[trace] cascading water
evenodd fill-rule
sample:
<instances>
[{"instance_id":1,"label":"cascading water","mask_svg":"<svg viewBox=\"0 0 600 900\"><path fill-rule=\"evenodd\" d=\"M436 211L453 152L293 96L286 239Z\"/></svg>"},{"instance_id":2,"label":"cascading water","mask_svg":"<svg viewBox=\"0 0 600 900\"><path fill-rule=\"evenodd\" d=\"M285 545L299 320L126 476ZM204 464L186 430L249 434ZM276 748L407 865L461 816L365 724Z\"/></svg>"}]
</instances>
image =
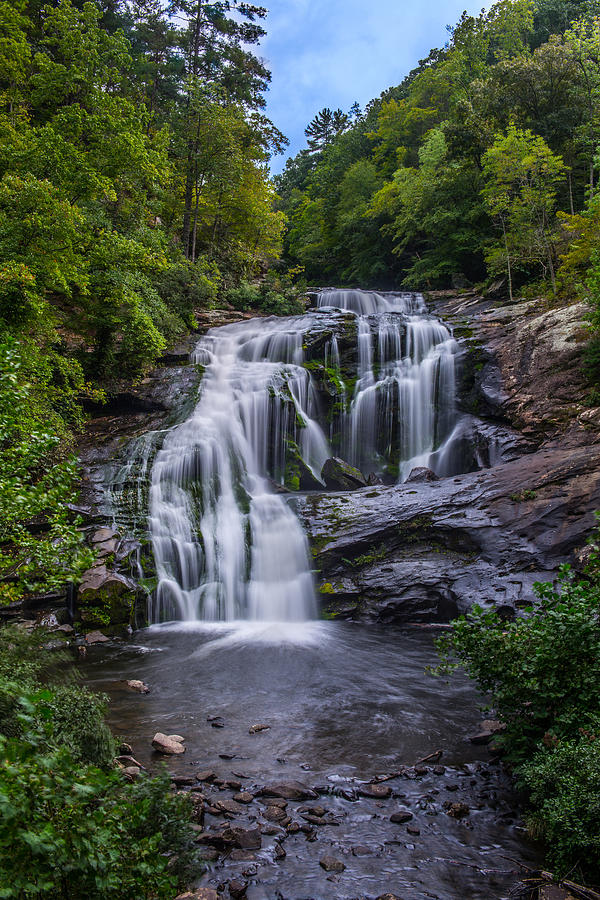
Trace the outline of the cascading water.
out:
<instances>
[{"instance_id":1,"label":"cascading water","mask_svg":"<svg viewBox=\"0 0 600 900\"><path fill-rule=\"evenodd\" d=\"M309 373L299 365L302 357L301 330L283 321L265 320L222 328L199 345L195 358L206 366L198 405L187 421L170 432L154 462L150 492L150 528L159 581L152 619L227 621L243 618L273 621L302 621L315 615L315 597L306 539L296 517L269 483L268 472L280 473L285 464L285 443L296 417L303 421L303 455L321 466L326 457L326 440L311 416L313 402Z\"/></svg>"},{"instance_id":2,"label":"cascading water","mask_svg":"<svg viewBox=\"0 0 600 900\"><path fill-rule=\"evenodd\" d=\"M356 314L358 331L358 377L346 421L340 424L341 455L364 472L396 474L401 480L416 466L428 466L440 474L449 474L452 433L456 422L455 399L455 357L458 347L447 328L440 322L427 316L421 295L409 294L388 296L355 290L351 291L322 291L317 298L319 308L334 307Z\"/></svg>"},{"instance_id":3,"label":"cascading water","mask_svg":"<svg viewBox=\"0 0 600 900\"><path fill-rule=\"evenodd\" d=\"M277 489L280 484L296 490L308 479L312 488L318 486L324 462L337 454L364 471L398 479L417 465L429 465L445 475L448 442L455 426L454 365L456 344L443 324L429 317L419 295L384 295L359 291L324 291L318 295L318 311L287 319L258 319L216 329L199 343L193 360L205 368L198 403L188 419L168 432L152 466L149 523L159 582L150 620L225 621L302 621L316 616L316 603L307 542L298 520ZM306 337L316 332L322 339L319 361L305 352ZM323 388L325 378L334 385L335 403L324 409ZM342 342L354 366L353 378L343 357ZM351 325L344 342L339 327Z\"/></svg>"}]
</instances>

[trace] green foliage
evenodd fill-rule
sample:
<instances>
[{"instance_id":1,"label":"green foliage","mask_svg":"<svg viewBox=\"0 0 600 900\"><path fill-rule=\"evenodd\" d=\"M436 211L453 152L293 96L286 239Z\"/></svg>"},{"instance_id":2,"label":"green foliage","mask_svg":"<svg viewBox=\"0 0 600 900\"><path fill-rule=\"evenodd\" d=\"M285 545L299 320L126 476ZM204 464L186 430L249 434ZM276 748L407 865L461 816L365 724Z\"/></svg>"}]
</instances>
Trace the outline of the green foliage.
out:
<instances>
[{"instance_id":1,"label":"green foliage","mask_svg":"<svg viewBox=\"0 0 600 900\"><path fill-rule=\"evenodd\" d=\"M583 222L587 248L577 246L586 204L594 205L600 137L600 48L597 18L600 8L596 0L503 0L475 17L464 12L443 49L432 51L400 85L387 89L337 135L329 134L323 146L301 151L276 182L289 225L284 244L286 257L305 266L310 280L372 286L447 287L457 281L480 283L504 273L509 274L508 292L512 297L513 283L555 293L562 283L565 297L574 295L566 266L576 257L584 276L598 233L597 222ZM565 256L565 270L557 281L559 252ZM557 208L564 228L557 228Z\"/></svg>"},{"instance_id":2,"label":"green foliage","mask_svg":"<svg viewBox=\"0 0 600 900\"><path fill-rule=\"evenodd\" d=\"M565 167L561 159L551 151L542 138L527 130L521 130L511 125L505 135L499 135L483 158L483 172L486 183L481 192L490 213L501 229L503 238L488 251L488 266L491 273L506 270L512 299L512 274L514 266L541 266L544 277L548 272L556 293L555 274L557 256L554 235L554 218L557 185L564 175Z\"/></svg>"},{"instance_id":3,"label":"green foliage","mask_svg":"<svg viewBox=\"0 0 600 900\"><path fill-rule=\"evenodd\" d=\"M0 344L0 601L15 600L24 589L35 590L59 587L67 580L74 578L92 563L91 552L84 547L82 536L69 514L67 504L76 498L77 465L73 457L62 458L59 448L61 440L66 434L66 424L77 412L74 397L84 383L78 366L69 366L58 356L39 354L35 347L9 339Z\"/></svg>"},{"instance_id":4,"label":"green foliage","mask_svg":"<svg viewBox=\"0 0 600 900\"><path fill-rule=\"evenodd\" d=\"M558 585L536 584L537 603L513 622L508 622L494 611L476 608L453 623L452 631L438 640L438 649L444 661L440 671L450 671L460 664L489 698L496 715L507 727L496 740L504 749L519 782L530 791L531 820L535 830L547 840L551 860L564 872L579 864L585 876L597 878L600 873L597 814L600 757L596 738L600 703L600 633L597 626L600 603L600 560L597 544L593 542L590 563L585 577L576 578L567 565L561 569Z\"/></svg>"},{"instance_id":5,"label":"green foliage","mask_svg":"<svg viewBox=\"0 0 600 900\"><path fill-rule=\"evenodd\" d=\"M576 739L557 742L554 746L538 753L519 770L520 781L530 793L530 803L533 811L529 819L529 826L532 833L543 839L547 847L548 859L557 872L565 876L573 871L574 864L581 877L597 877L600 867L600 742L598 738L598 718L587 729L583 729Z\"/></svg>"},{"instance_id":6,"label":"green foliage","mask_svg":"<svg viewBox=\"0 0 600 900\"><path fill-rule=\"evenodd\" d=\"M124 785L119 775L92 767L78 767L66 750L39 750L34 732L25 739L0 739L4 763L0 775L0 896L6 900L28 898L61 900L76 896L99 900L171 899L177 890L181 868L193 834L185 823L189 810L183 799L168 793L168 775L152 780L144 778L137 784ZM35 711L35 702L30 701L24 708ZM170 858L176 858L177 866L169 867Z\"/></svg>"},{"instance_id":7,"label":"green foliage","mask_svg":"<svg viewBox=\"0 0 600 900\"><path fill-rule=\"evenodd\" d=\"M112 765L115 744L104 722L104 698L72 684L62 685L56 682L56 658L42 649L43 634L26 635L7 627L0 634L0 751L4 763L0 769L0 898L47 900L88 897L92 900L170 900L197 867L190 824L190 804L187 798L171 793L168 774L128 784Z\"/></svg>"},{"instance_id":8,"label":"green foliage","mask_svg":"<svg viewBox=\"0 0 600 900\"><path fill-rule=\"evenodd\" d=\"M284 316L301 314L304 310L304 304L302 298L304 282L293 283L294 276L298 274L299 270L293 270L288 273L277 274L275 270L271 270L261 283L251 283L243 281L236 287L229 290L226 296L227 301L237 310L246 312L253 310L262 312L268 315Z\"/></svg>"}]
</instances>

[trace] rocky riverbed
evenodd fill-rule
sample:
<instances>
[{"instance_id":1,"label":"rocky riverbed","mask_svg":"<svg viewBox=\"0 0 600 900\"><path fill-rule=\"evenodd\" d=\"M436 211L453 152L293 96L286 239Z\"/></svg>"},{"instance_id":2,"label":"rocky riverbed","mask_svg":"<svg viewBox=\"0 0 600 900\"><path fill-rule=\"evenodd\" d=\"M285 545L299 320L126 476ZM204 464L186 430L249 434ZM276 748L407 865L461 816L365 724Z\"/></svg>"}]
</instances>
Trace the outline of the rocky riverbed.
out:
<instances>
[{"instance_id":1,"label":"rocky riverbed","mask_svg":"<svg viewBox=\"0 0 600 900\"><path fill-rule=\"evenodd\" d=\"M252 900L348 900L355 897L370 900L388 893L400 898L452 900L461 895L477 900L507 897L519 878L519 862L534 865L538 854L525 840L509 780L484 744L469 741L481 728L477 696L464 677L448 683L425 672L436 661L430 633L325 622L274 630L256 623L209 628L161 627L138 633L131 644L92 648L82 666L87 681L111 695L110 718L114 730L131 744L135 761L152 770L165 762L176 788L191 793L196 811L197 840L209 868L198 886L217 891L222 898L242 896ZM153 750L152 741L156 731L184 737L185 752L168 757ZM133 677L146 683L150 693L142 694L126 685Z\"/></svg>"}]
</instances>

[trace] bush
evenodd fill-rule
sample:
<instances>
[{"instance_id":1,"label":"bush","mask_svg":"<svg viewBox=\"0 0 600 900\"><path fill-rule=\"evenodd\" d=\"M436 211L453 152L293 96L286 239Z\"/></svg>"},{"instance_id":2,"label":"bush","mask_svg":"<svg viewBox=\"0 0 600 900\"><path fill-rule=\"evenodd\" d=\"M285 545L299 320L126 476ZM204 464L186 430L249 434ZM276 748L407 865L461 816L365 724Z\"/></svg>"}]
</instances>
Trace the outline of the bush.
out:
<instances>
[{"instance_id":1,"label":"bush","mask_svg":"<svg viewBox=\"0 0 600 900\"><path fill-rule=\"evenodd\" d=\"M581 874L600 872L600 719L595 733L585 732L576 740L558 742L554 748L542 750L520 768L520 781L530 794L530 805L534 811L529 820L530 831L545 840L549 862L564 876L577 864Z\"/></svg>"},{"instance_id":2,"label":"bush","mask_svg":"<svg viewBox=\"0 0 600 900\"><path fill-rule=\"evenodd\" d=\"M478 608L454 622L452 631L438 640L438 648L444 661L438 671L448 671L462 665L480 689L489 695L496 717L506 725L506 731L496 740L504 749L518 783L528 791L531 829L546 839L550 862L565 871L579 866L582 877L600 878L600 738L600 627L600 563L597 544L593 542L589 565L584 577L576 578L568 566L561 568L558 585L536 584L538 602L514 622L507 623L494 612Z\"/></svg>"},{"instance_id":3,"label":"bush","mask_svg":"<svg viewBox=\"0 0 600 900\"><path fill-rule=\"evenodd\" d=\"M294 269L292 272L279 274L274 271L268 272L261 284L253 284L243 280L238 286L229 290L226 295L227 301L237 310L244 312L255 310L263 312L269 315L281 316L298 315L304 311L304 304L302 298L305 286L303 282L297 284L293 284L293 278L298 272Z\"/></svg>"},{"instance_id":4,"label":"bush","mask_svg":"<svg viewBox=\"0 0 600 900\"><path fill-rule=\"evenodd\" d=\"M103 719L105 699L77 685L56 683L61 658L40 649L40 635L24 635L14 627L0 630L0 753L4 764L0 768L0 899L10 900L66 900L79 897L89 900L168 900L198 871L189 797L171 793L168 773L128 784L113 766L114 741Z\"/></svg>"},{"instance_id":5,"label":"bush","mask_svg":"<svg viewBox=\"0 0 600 900\"><path fill-rule=\"evenodd\" d=\"M117 772L108 772L89 766L79 768L68 750L40 751L35 731L28 731L27 738L19 740L0 738L0 749L5 763L0 770L0 897L4 900L65 900L76 897L92 900L173 900L195 835L185 823L189 818L187 798L169 794L169 781L166 775L156 779L144 778L137 784L124 784ZM24 711L39 713L39 701L22 698Z\"/></svg>"}]
</instances>

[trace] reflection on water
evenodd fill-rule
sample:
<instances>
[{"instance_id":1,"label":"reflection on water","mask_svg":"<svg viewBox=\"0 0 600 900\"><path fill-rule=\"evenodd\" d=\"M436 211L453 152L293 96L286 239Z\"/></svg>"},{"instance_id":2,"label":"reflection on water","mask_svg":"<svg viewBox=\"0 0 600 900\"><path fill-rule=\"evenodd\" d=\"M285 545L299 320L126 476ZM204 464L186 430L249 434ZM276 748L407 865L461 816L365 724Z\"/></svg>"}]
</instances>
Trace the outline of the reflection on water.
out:
<instances>
[{"instance_id":1,"label":"reflection on water","mask_svg":"<svg viewBox=\"0 0 600 900\"><path fill-rule=\"evenodd\" d=\"M487 757L487 752L467 742L480 720L475 692L465 678L455 676L450 684L425 672L436 660L430 634L333 622L292 623L234 622L204 626L198 623L158 626L136 634L134 644L99 649L84 663L87 679L111 696L110 721L117 733L133 745L135 756L145 765L156 766L150 743L155 731L185 735L187 754L167 762L171 771L187 774L209 768L224 776L241 775L248 790L270 781L298 779L310 785L343 785L408 765L441 748L445 766L459 766ZM373 897L391 890L405 898L504 898L513 879L481 875L480 868L510 870L504 856L528 860L505 785L496 773L486 774L485 800L476 800L483 785L469 776L470 769L449 770L452 774L391 782L406 798L388 802L390 807L367 800L351 804L337 796L324 795L320 802L340 816L340 827L319 830L317 842L308 844L302 835L289 837L285 866L276 863L265 849L258 855L261 868L248 893L249 900ZM389 815L395 806L407 804L415 808L424 803L420 837L407 839L406 829L390 825ZM473 828L446 816L441 805L444 798L467 800L472 809ZM317 863L321 855L343 855L347 868L334 887ZM140 677L152 688L145 697L126 690L123 680ZM250 736L250 725L266 723L270 730ZM225 727L213 729L207 717L221 716ZM353 845L371 848L365 856L352 856ZM451 781L459 782L458 793L445 793Z\"/></svg>"}]
</instances>

